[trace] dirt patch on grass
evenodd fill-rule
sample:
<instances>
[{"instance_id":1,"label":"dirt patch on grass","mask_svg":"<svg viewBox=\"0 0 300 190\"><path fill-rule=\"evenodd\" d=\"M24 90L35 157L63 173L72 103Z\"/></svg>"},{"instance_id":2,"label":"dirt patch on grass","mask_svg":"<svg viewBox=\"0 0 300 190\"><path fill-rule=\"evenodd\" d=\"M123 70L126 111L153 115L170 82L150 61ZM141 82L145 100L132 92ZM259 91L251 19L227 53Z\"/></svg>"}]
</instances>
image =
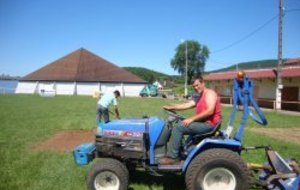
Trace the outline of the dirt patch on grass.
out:
<instances>
[{"instance_id":1,"label":"dirt patch on grass","mask_svg":"<svg viewBox=\"0 0 300 190\"><path fill-rule=\"evenodd\" d=\"M36 143L30 147L34 150L41 151L45 150L66 151L71 151L78 145L84 143L94 142L95 140L95 130L66 130L57 133L52 136L44 141Z\"/></svg>"},{"instance_id":2,"label":"dirt patch on grass","mask_svg":"<svg viewBox=\"0 0 300 190\"><path fill-rule=\"evenodd\" d=\"M95 130L65 130L57 133L52 136L44 141L38 142L31 146L30 149L40 151L48 150L61 151L71 151L78 145L84 143L95 142ZM273 138L289 142L300 144L300 128L275 128L271 129L263 128L251 128L250 131L264 135Z\"/></svg>"},{"instance_id":3,"label":"dirt patch on grass","mask_svg":"<svg viewBox=\"0 0 300 190\"><path fill-rule=\"evenodd\" d=\"M300 128L268 128L251 128L250 131L257 133L273 138L289 142L300 144Z\"/></svg>"}]
</instances>

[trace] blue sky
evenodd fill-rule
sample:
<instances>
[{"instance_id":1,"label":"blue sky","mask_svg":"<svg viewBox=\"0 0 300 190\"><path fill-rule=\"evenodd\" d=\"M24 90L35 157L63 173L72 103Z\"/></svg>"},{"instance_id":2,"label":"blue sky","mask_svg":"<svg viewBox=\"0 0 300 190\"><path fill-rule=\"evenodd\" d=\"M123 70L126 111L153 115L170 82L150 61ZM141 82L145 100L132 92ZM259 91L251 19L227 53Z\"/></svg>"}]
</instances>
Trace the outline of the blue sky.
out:
<instances>
[{"instance_id":1,"label":"blue sky","mask_svg":"<svg viewBox=\"0 0 300 190\"><path fill-rule=\"evenodd\" d=\"M206 70L217 69L241 62L277 58L278 34L278 19L273 19L278 13L279 0L152 0L73 0L0 0L0 73L23 76L71 52L83 47L121 67L126 66L132 66L143 67L168 74L178 74L170 67L170 61L175 54L175 49L182 40L195 40L202 44L207 45L212 53L206 65ZM283 40L283 57L300 57L300 0L283 0L286 13L284 17ZM225 48L242 39L243 40L231 47Z\"/></svg>"}]
</instances>

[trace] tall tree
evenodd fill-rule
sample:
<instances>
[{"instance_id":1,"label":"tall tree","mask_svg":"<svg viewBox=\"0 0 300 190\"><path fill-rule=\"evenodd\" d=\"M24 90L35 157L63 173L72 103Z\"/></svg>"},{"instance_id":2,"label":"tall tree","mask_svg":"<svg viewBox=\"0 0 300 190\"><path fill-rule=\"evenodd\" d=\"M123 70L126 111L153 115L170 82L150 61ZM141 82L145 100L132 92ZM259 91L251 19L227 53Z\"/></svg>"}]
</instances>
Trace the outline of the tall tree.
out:
<instances>
[{"instance_id":1,"label":"tall tree","mask_svg":"<svg viewBox=\"0 0 300 190\"><path fill-rule=\"evenodd\" d=\"M184 76L185 75L186 61L186 50L187 52L187 69L188 83L190 83L192 76L197 75L202 75L204 71L205 64L207 60L209 57L209 52L210 54L208 47L204 45L202 45L198 42L193 40L189 40L179 44L176 49L176 52L173 59L171 61L171 67L175 69L174 70L178 71L178 73Z\"/></svg>"}]
</instances>

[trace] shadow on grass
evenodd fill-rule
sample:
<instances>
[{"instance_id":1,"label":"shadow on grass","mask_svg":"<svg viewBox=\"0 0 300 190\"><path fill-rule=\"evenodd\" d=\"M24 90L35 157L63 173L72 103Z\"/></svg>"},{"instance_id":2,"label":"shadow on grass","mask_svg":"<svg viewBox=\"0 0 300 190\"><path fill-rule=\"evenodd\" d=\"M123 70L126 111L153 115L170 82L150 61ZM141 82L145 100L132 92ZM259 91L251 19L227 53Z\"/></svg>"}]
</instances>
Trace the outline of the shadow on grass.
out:
<instances>
[{"instance_id":1,"label":"shadow on grass","mask_svg":"<svg viewBox=\"0 0 300 190\"><path fill-rule=\"evenodd\" d=\"M132 171L130 174L130 183L133 185L142 185L146 187L150 190L155 189L157 189L157 187L161 187L164 190L182 190L186 189L184 180L184 176L182 176L179 174L166 173L164 176L153 176L148 173L149 172L141 171ZM135 188L131 186L128 190L136 190L140 188Z\"/></svg>"},{"instance_id":2,"label":"shadow on grass","mask_svg":"<svg viewBox=\"0 0 300 190\"><path fill-rule=\"evenodd\" d=\"M179 175L181 174L166 173L162 176L153 176L148 173L149 172L136 170L130 172L130 184L131 184L128 190L138 190L143 189L155 190L159 189L168 190L185 190L186 188L184 180L184 176ZM251 190L262 190L265 189L260 186L257 186L253 184L250 189ZM143 187L134 187L135 185L141 186Z\"/></svg>"}]
</instances>

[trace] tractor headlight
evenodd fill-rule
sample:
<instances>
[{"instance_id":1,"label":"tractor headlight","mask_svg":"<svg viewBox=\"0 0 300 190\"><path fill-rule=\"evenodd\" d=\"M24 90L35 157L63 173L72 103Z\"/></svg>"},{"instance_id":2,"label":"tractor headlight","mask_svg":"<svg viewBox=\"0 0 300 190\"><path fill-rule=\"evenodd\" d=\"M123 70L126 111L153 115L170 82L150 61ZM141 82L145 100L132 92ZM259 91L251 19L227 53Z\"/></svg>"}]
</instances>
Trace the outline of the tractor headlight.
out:
<instances>
[{"instance_id":1,"label":"tractor headlight","mask_svg":"<svg viewBox=\"0 0 300 190\"><path fill-rule=\"evenodd\" d=\"M102 135L102 128L101 127L97 127L96 135L97 134L98 135Z\"/></svg>"}]
</instances>

